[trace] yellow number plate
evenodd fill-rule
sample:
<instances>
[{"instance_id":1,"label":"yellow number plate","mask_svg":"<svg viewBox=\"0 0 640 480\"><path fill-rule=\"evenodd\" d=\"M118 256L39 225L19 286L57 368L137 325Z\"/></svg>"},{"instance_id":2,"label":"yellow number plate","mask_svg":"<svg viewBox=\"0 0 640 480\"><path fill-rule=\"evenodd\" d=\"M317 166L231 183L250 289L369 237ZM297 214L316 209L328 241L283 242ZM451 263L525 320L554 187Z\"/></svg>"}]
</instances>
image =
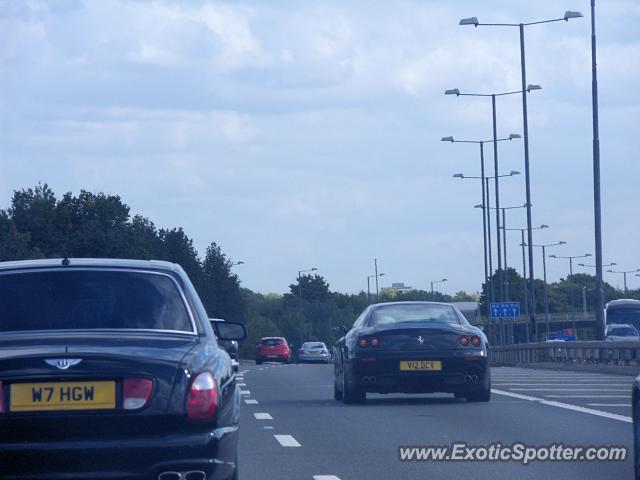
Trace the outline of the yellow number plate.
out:
<instances>
[{"instance_id":1,"label":"yellow number plate","mask_svg":"<svg viewBox=\"0 0 640 480\"><path fill-rule=\"evenodd\" d=\"M412 360L410 361L400 361L400 371L438 371L442 370L441 361Z\"/></svg>"},{"instance_id":2,"label":"yellow number plate","mask_svg":"<svg viewBox=\"0 0 640 480\"><path fill-rule=\"evenodd\" d=\"M94 382L59 382L14 384L10 385L10 410L18 412L33 411L78 410L101 409L115 409L115 381L96 381Z\"/></svg>"}]
</instances>

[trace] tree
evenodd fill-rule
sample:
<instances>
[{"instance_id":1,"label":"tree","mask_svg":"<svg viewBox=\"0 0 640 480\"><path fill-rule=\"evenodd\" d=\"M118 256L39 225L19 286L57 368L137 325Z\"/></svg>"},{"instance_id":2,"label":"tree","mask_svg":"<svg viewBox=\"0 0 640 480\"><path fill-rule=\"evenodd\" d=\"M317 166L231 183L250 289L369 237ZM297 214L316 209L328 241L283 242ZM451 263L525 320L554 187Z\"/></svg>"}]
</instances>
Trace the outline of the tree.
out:
<instances>
[{"instance_id":1,"label":"tree","mask_svg":"<svg viewBox=\"0 0 640 480\"><path fill-rule=\"evenodd\" d=\"M304 275L299 278L296 283L289 286L291 297L295 297L301 300L312 303L315 302L324 302L330 297L329 285L322 276L315 274L317 275ZM300 299L300 295L303 297Z\"/></svg>"},{"instance_id":2,"label":"tree","mask_svg":"<svg viewBox=\"0 0 640 480\"><path fill-rule=\"evenodd\" d=\"M229 320L242 320L245 315L244 299L241 293L239 278L231 272L232 263L222 252L219 246L214 242L207 248L204 260L202 264L202 287L201 296L210 317L221 318Z\"/></svg>"}]
</instances>

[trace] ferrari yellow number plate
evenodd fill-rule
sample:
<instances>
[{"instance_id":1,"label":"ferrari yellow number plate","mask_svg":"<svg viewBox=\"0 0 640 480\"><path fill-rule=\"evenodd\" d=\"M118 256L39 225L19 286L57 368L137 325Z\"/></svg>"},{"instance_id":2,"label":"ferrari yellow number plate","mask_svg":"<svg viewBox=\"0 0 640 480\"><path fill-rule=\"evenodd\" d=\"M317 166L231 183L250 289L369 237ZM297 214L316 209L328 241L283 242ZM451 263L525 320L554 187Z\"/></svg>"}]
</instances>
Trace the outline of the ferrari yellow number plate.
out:
<instances>
[{"instance_id":1,"label":"ferrari yellow number plate","mask_svg":"<svg viewBox=\"0 0 640 480\"><path fill-rule=\"evenodd\" d=\"M400 361L400 371L438 371L442 370L442 366L441 361L414 360L408 361Z\"/></svg>"},{"instance_id":2,"label":"ferrari yellow number plate","mask_svg":"<svg viewBox=\"0 0 640 480\"><path fill-rule=\"evenodd\" d=\"M60 382L11 384L10 389L10 409L15 412L34 411L115 409L115 381L89 381L87 382Z\"/></svg>"}]
</instances>

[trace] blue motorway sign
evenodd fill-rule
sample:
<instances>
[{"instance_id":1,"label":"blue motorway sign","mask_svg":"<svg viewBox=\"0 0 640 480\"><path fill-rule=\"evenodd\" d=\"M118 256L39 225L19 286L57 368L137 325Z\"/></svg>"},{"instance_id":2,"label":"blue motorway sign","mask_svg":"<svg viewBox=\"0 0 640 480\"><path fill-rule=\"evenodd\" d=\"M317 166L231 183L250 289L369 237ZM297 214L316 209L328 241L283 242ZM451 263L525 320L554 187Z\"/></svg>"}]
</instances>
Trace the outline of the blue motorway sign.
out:
<instances>
[{"instance_id":1,"label":"blue motorway sign","mask_svg":"<svg viewBox=\"0 0 640 480\"><path fill-rule=\"evenodd\" d=\"M519 302L498 302L494 303L491 303L491 314L492 318L512 318L520 316L520 306Z\"/></svg>"}]
</instances>

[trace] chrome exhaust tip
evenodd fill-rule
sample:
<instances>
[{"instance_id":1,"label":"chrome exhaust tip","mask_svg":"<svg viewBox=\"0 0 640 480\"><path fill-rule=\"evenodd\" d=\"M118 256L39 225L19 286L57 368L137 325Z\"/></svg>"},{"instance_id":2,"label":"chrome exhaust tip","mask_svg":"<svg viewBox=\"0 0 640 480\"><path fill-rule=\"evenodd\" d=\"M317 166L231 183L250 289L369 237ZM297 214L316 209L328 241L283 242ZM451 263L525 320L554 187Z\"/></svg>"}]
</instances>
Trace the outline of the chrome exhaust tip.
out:
<instances>
[{"instance_id":1,"label":"chrome exhaust tip","mask_svg":"<svg viewBox=\"0 0 640 480\"><path fill-rule=\"evenodd\" d=\"M158 475L158 480L180 480L183 478L181 473L179 472L163 472Z\"/></svg>"},{"instance_id":2,"label":"chrome exhaust tip","mask_svg":"<svg viewBox=\"0 0 640 480\"><path fill-rule=\"evenodd\" d=\"M467 374L466 376L465 374L463 381L464 379L464 383L470 383L472 380L472 376Z\"/></svg>"},{"instance_id":3,"label":"chrome exhaust tip","mask_svg":"<svg viewBox=\"0 0 640 480\"><path fill-rule=\"evenodd\" d=\"M206 472L198 470L194 470L192 471L181 472L173 471L169 471L158 474L158 480L206 480Z\"/></svg>"},{"instance_id":4,"label":"chrome exhaust tip","mask_svg":"<svg viewBox=\"0 0 640 480\"><path fill-rule=\"evenodd\" d=\"M478 376L476 375L472 375L472 380L475 384L476 383L478 382Z\"/></svg>"}]
</instances>

